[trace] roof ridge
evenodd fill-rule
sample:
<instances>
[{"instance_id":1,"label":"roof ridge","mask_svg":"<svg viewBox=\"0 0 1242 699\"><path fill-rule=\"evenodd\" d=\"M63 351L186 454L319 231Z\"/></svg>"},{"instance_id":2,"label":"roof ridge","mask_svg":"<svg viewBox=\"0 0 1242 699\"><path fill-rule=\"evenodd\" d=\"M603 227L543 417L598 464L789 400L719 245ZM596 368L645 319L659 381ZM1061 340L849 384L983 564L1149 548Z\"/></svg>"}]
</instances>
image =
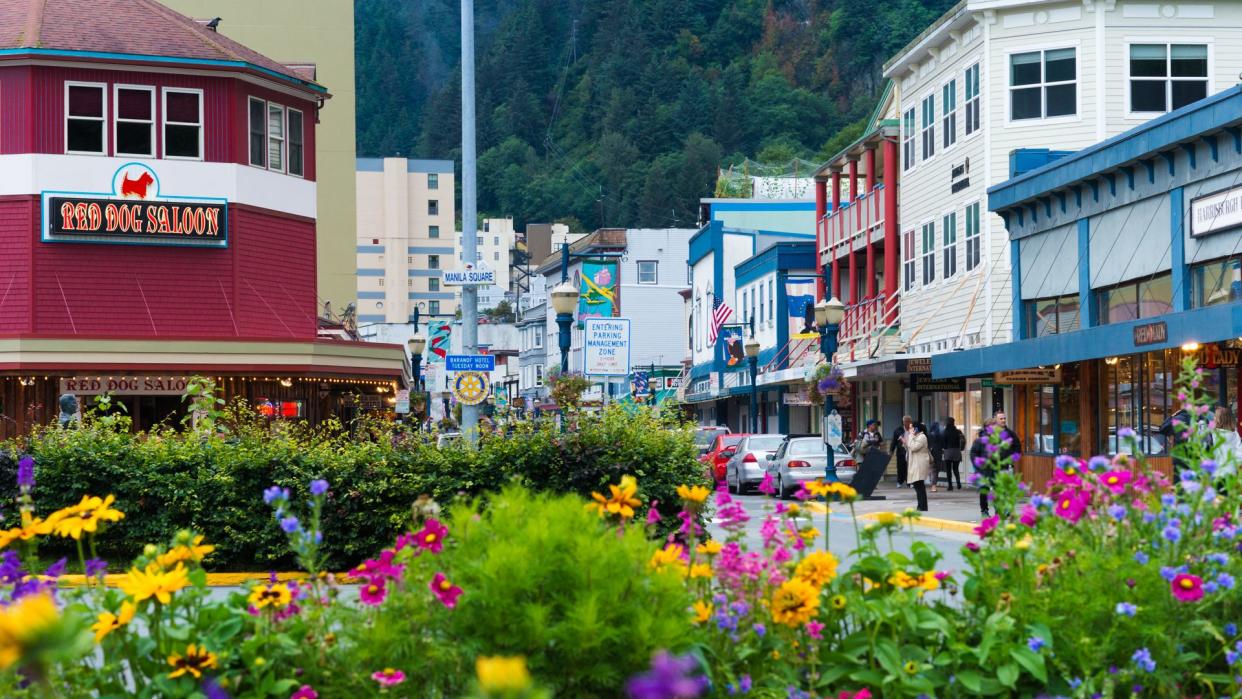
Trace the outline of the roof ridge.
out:
<instances>
[{"instance_id":1,"label":"roof ridge","mask_svg":"<svg viewBox=\"0 0 1242 699\"><path fill-rule=\"evenodd\" d=\"M44 14L44 10L47 0L33 0L31 10L27 17L27 23L25 28L26 40L27 45L34 47L38 47L41 43L41 33Z\"/></svg>"},{"instance_id":2,"label":"roof ridge","mask_svg":"<svg viewBox=\"0 0 1242 699\"><path fill-rule=\"evenodd\" d=\"M247 58L240 55L225 43L210 35L219 33L207 28L201 23L186 15L180 13L155 0L133 0L145 4L162 13L167 17L179 22L190 30L198 35L200 39L210 44L234 60L248 62Z\"/></svg>"}]
</instances>

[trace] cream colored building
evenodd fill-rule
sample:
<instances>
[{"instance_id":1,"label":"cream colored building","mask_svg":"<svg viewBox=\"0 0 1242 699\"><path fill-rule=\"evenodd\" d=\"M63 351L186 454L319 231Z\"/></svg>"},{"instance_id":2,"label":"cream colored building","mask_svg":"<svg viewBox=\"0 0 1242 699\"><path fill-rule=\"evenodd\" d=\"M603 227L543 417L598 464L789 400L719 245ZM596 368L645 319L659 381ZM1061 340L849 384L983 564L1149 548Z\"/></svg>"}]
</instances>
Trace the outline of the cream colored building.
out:
<instances>
[{"instance_id":1,"label":"cream colored building","mask_svg":"<svg viewBox=\"0 0 1242 699\"><path fill-rule=\"evenodd\" d=\"M495 272L496 285L489 287L479 287L479 309L493 308L508 296L512 298L510 263L516 240L513 219L509 218L489 218L484 220L477 230L476 239L476 253L478 261ZM456 257L458 265L464 264L462 233L458 231L455 236L456 246Z\"/></svg>"},{"instance_id":2,"label":"cream colored building","mask_svg":"<svg viewBox=\"0 0 1242 699\"><path fill-rule=\"evenodd\" d=\"M318 115L319 122L316 129L318 294L321 314L327 301L335 315L355 300L354 234L355 78L353 2L342 0L160 0L164 5L189 16L205 20L221 17L217 31L284 64L313 66L316 81L326 86L331 95Z\"/></svg>"},{"instance_id":3,"label":"cream colored building","mask_svg":"<svg viewBox=\"0 0 1242 699\"><path fill-rule=\"evenodd\" d=\"M441 316L454 314L460 301L454 289L441 286L441 270L457 268L454 162L446 160L412 160L404 158L358 158L356 164L357 205L356 234L358 325L409 322L417 307L421 315Z\"/></svg>"}]
</instances>

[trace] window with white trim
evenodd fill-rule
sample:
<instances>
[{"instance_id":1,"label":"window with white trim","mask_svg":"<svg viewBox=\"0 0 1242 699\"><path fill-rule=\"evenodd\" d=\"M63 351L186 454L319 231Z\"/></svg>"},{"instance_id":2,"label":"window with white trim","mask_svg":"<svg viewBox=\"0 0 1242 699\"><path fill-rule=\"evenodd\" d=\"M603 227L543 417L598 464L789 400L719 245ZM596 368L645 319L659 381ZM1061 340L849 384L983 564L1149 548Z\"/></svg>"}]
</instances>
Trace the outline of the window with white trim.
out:
<instances>
[{"instance_id":1,"label":"window with white trim","mask_svg":"<svg viewBox=\"0 0 1242 699\"><path fill-rule=\"evenodd\" d=\"M980 65L976 63L965 70L964 79L964 100L965 104L964 127L965 134L969 136L980 129L980 114L981 110L980 87Z\"/></svg>"},{"instance_id":2,"label":"window with white trim","mask_svg":"<svg viewBox=\"0 0 1242 699\"><path fill-rule=\"evenodd\" d=\"M1014 54L1010 55L1010 119L1015 120L1036 119L1072 115L1076 114L1077 102L1076 48L1063 48Z\"/></svg>"},{"instance_id":3,"label":"window with white trim","mask_svg":"<svg viewBox=\"0 0 1242 699\"><path fill-rule=\"evenodd\" d=\"M942 113L943 146L946 150L956 142L957 126L957 99L956 80L951 80L942 87Z\"/></svg>"},{"instance_id":4,"label":"window with white trim","mask_svg":"<svg viewBox=\"0 0 1242 699\"><path fill-rule=\"evenodd\" d=\"M304 121L302 112L292 108L287 108L288 143L288 174L299 176L304 176Z\"/></svg>"},{"instance_id":5,"label":"window with white trim","mask_svg":"<svg viewBox=\"0 0 1242 699\"><path fill-rule=\"evenodd\" d=\"M114 131L114 150L117 155L140 156L151 157L155 155L155 91L154 87L116 85L114 89L115 116Z\"/></svg>"},{"instance_id":6,"label":"window with white trim","mask_svg":"<svg viewBox=\"0 0 1242 699\"><path fill-rule=\"evenodd\" d=\"M1130 103L1129 111L1135 113L1154 113L1170 111L1207 97L1208 91L1208 46L1201 44L1132 44L1129 48Z\"/></svg>"},{"instance_id":7,"label":"window with white trim","mask_svg":"<svg viewBox=\"0 0 1242 699\"><path fill-rule=\"evenodd\" d=\"M905 112L903 119L902 141L903 150L903 170L909 170L915 163L915 109L911 108Z\"/></svg>"},{"instance_id":8,"label":"window with white trim","mask_svg":"<svg viewBox=\"0 0 1242 699\"><path fill-rule=\"evenodd\" d=\"M249 162L251 166L266 167L266 101L251 97L248 104Z\"/></svg>"},{"instance_id":9,"label":"window with white trim","mask_svg":"<svg viewBox=\"0 0 1242 699\"><path fill-rule=\"evenodd\" d=\"M539 387L543 387L543 369L542 365L535 365L535 385Z\"/></svg>"},{"instance_id":10,"label":"window with white trim","mask_svg":"<svg viewBox=\"0 0 1242 699\"><path fill-rule=\"evenodd\" d=\"M78 153L105 154L105 131L106 99L105 84L71 83L66 82L66 132L65 149L66 153Z\"/></svg>"},{"instance_id":11,"label":"window with white trim","mask_svg":"<svg viewBox=\"0 0 1242 699\"><path fill-rule=\"evenodd\" d=\"M432 190L438 189L438 173L427 173L427 189ZM486 222L485 225L486 228Z\"/></svg>"},{"instance_id":12,"label":"window with white trim","mask_svg":"<svg viewBox=\"0 0 1242 699\"><path fill-rule=\"evenodd\" d=\"M931 158L934 154L936 149L935 132L935 122L936 118L935 97L934 93L922 99L921 107L922 111L921 126L922 147L921 152L921 159L925 160Z\"/></svg>"},{"instance_id":13,"label":"window with white trim","mask_svg":"<svg viewBox=\"0 0 1242 699\"><path fill-rule=\"evenodd\" d=\"M980 260L981 237L980 232L980 203L976 202L967 206L965 210L965 266L968 272L979 266Z\"/></svg>"},{"instance_id":14,"label":"window with white trim","mask_svg":"<svg viewBox=\"0 0 1242 699\"><path fill-rule=\"evenodd\" d=\"M764 286L761 283L758 288L758 321L761 326L765 321L765 311L766 311L764 298L765 292Z\"/></svg>"},{"instance_id":15,"label":"window with white trim","mask_svg":"<svg viewBox=\"0 0 1242 699\"><path fill-rule=\"evenodd\" d=\"M284 171L285 161L285 143L286 137L285 113L283 107L269 102L267 114L267 150L268 170Z\"/></svg>"},{"instance_id":16,"label":"window with white trim","mask_svg":"<svg viewBox=\"0 0 1242 699\"><path fill-rule=\"evenodd\" d=\"M942 226L943 260L942 259L943 278L947 280L956 274L957 266L957 216L955 211L943 216Z\"/></svg>"},{"instance_id":17,"label":"window with white trim","mask_svg":"<svg viewBox=\"0 0 1242 699\"><path fill-rule=\"evenodd\" d=\"M935 281L935 261L936 241L934 221L923 224L921 233L922 271L922 285L928 285Z\"/></svg>"},{"instance_id":18,"label":"window with white trim","mask_svg":"<svg viewBox=\"0 0 1242 699\"><path fill-rule=\"evenodd\" d=\"M534 348L543 348L543 338L542 334L538 332L537 328L534 333Z\"/></svg>"},{"instance_id":19,"label":"window with white trim","mask_svg":"<svg viewBox=\"0 0 1242 699\"><path fill-rule=\"evenodd\" d=\"M203 92L197 89L171 88L163 88L163 152L165 158L203 159Z\"/></svg>"},{"instance_id":20,"label":"window with white trim","mask_svg":"<svg viewBox=\"0 0 1242 699\"><path fill-rule=\"evenodd\" d=\"M743 325L748 325L751 312L750 309L748 291L742 291L742 302L741 306L742 316L742 321Z\"/></svg>"},{"instance_id":21,"label":"window with white trim","mask_svg":"<svg viewBox=\"0 0 1242 699\"><path fill-rule=\"evenodd\" d=\"M774 280L769 280L768 298L769 302L769 324L770 326L774 324L776 319L775 312L775 295Z\"/></svg>"},{"instance_id":22,"label":"window with white trim","mask_svg":"<svg viewBox=\"0 0 1242 699\"><path fill-rule=\"evenodd\" d=\"M654 285L658 283L658 265L657 261L637 261L637 283L640 284Z\"/></svg>"},{"instance_id":23,"label":"window with white trim","mask_svg":"<svg viewBox=\"0 0 1242 699\"><path fill-rule=\"evenodd\" d=\"M911 290L915 286L916 278L915 233L913 229L906 231L903 235L902 248L903 270L903 287L905 291Z\"/></svg>"}]
</instances>

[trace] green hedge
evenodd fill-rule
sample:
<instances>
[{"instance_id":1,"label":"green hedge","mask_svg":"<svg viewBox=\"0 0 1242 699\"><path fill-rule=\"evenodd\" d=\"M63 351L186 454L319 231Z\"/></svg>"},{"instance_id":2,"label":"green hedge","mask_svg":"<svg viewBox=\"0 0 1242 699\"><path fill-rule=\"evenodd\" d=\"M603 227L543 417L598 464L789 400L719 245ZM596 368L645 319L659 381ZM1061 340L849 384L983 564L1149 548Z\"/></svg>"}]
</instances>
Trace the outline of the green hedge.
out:
<instances>
[{"instance_id":1,"label":"green hedge","mask_svg":"<svg viewBox=\"0 0 1242 699\"><path fill-rule=\"evenodd\" d=\"M537 490L588 495L631 473L638 479L644 502L655 498L668 524L678 510L675 486L704 480L689 429L683 424L665 421L644 411L634 415L612 408L600 417L582 419L575 429L562 434L548 424L522 424L506 435L485 435L476 449L459 444L441 449L417 436L401 435L384 426L370 425L349 432L329 426L316 431L287 425L277 431L255 424L234 429L229 436L211 437L171 431L131 434L121 425L91 420L79 430L46 429L0 447L0 496L12 503L17 456L28 452L37 460L36 512L41 515L78 501L82 494L114 494L126 517L99 539L100 554L111 560L128 560L148 542L165 541L181 528L205 532L218 549L209 562L212 569L267 570L291 565L287 544L260 495L272 483L289 488L296 498L307 499L309 480L322 477L332 485L324 516L326 554L333 570L347 568L392 542L410 520L411 505L422 494L443 503L493 492L514 481Z\"/></svg>"}]
</instances>

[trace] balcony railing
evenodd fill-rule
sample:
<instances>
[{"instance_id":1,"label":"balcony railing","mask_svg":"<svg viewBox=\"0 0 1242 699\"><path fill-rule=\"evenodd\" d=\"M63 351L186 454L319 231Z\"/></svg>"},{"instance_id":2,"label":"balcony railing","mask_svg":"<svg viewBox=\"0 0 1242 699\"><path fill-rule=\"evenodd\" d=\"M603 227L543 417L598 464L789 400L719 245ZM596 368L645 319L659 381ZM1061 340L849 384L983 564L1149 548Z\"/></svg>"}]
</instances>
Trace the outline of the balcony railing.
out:
<instances>
[{"instance_id":1,"label":"balcony railing","mask_svg":"<svg viewBox=\"0 0 1242 699\"><path fill-rule=\"evenodd\" d=\"M900 291L888 297L881 296L855 304L847 305L839 336L838 360L853 361L874 357L884 349L884 341L900 324Z\"/></svg>"},{"instance_id":2,"label":"balcony railing","mask_svg":"<svg viewBox=\"0 0 1242 699\"><path fill-rule=\"evenodd\" d=\"M852 249L866 243L867 239L861 233L873 231L884 224L882 185L878 185L869 192L862 195L851 204L836 211L830 212L820 219L817 226L817 231L820 253L831 252L829 259L840 258Z\"/></svg>"}]
</instances>

